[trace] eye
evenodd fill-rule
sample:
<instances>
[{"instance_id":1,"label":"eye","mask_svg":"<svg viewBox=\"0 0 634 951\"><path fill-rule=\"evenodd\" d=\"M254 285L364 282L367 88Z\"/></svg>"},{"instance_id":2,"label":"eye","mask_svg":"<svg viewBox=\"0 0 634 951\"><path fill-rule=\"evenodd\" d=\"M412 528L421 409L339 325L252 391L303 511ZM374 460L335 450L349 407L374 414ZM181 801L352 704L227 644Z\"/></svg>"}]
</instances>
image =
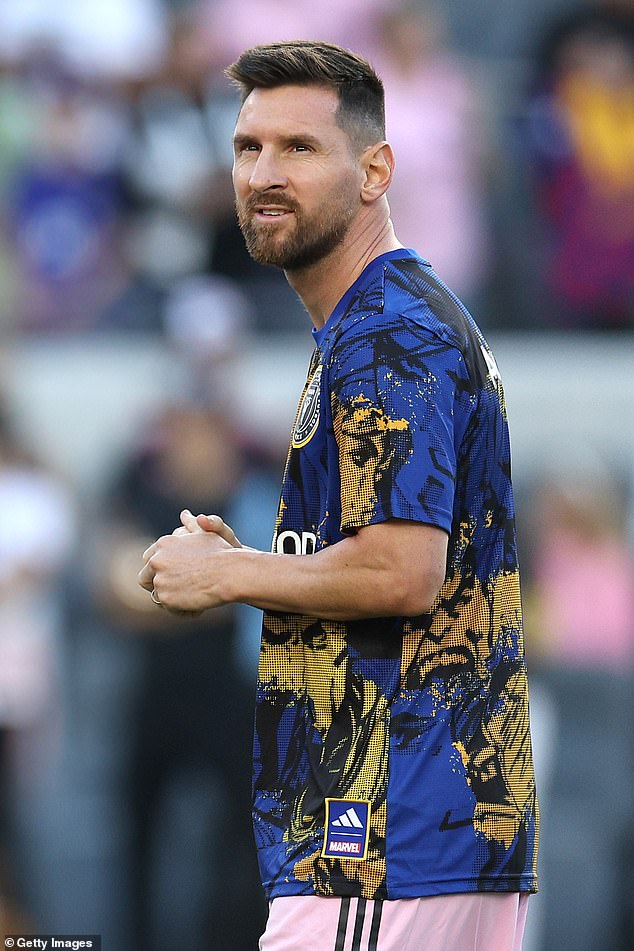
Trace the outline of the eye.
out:
<instances>
[{"instance_id":1,"label":"eye","mask_svg":"<svg viewBox=\"0 0 634 951\"><path fill-rule=\"evenodd\" d=\"M245 153L255 152L259 151L259 147L256 142L244 141L236 141L234 145L234 150L236 155L241 155Z\"/></svg>"}]
</instances>

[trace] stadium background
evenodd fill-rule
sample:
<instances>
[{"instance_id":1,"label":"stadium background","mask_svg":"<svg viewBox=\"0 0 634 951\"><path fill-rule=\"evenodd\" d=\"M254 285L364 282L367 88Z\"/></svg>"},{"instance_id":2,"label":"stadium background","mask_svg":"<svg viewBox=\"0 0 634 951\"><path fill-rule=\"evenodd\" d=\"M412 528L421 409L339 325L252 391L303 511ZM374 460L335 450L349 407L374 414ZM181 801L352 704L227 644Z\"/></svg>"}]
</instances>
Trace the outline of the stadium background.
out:
<instances>
[{"instance_id":1,"label":"stadium background","mask_svg":"<svg viewBox=\"0 0 634 951\"><path fill-rule=\"evenodd\" d=\"M249 263L234 225L229 174L231 132L237 106L221 68L250 43L303 36L331 39L368 54L386 80L389 136L398 152L393 208L398 234L425 255L466 300L496 350L506 389L514 454L536 761L542 806L541 894L531 903L527 951L623 951L634 942L634 578L632 484L634 469L634 58L632 8L625 0L445 0L441 2L264 0L1 0L0 16L0 931L102 933L105 947L122 951L253 949L263 915L250 840L248 797L252 683L257 646L258 613L243 608L185 628L155 611L133 584L144 541L174 527L181 505L223 512L249 544L268 547L285 444L311 347L307 318L281 276Z\"/></svg>"}]
</instances>

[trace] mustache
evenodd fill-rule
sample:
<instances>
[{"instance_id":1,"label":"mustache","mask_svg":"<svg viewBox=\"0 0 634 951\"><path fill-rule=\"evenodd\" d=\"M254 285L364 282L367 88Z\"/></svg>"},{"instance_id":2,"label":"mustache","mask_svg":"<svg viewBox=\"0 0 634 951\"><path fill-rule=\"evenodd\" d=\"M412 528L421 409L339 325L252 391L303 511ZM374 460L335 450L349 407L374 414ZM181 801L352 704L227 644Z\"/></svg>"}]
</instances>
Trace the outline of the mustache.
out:
<instances>
[{"instance_id":1,"label":"mustache","mask_svg":"<svg viewBox=\"0 0 634 951\"><path fill-rule=\"evenodd\" d=\"M252 193L241 205L241 211L244 213L252 213L264 207L279 207L287 208L292 211L297 211L299 207L297 202L291 197L282 193L276 193L276 195Z\"/></svg>"}]
</instances>

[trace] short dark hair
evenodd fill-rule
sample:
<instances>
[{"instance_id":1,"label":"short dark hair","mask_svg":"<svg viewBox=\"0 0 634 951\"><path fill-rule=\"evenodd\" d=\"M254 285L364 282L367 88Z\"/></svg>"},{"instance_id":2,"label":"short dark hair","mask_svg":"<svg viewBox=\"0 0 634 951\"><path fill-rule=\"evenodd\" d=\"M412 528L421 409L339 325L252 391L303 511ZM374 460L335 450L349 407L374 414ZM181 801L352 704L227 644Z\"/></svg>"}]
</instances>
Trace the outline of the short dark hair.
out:
<instances>
[{"instance_id":1,"label":"short dark hair","mask_svg":"<svg viewBox=\"0 0 634 951\"><path fill-rule=\"evenodd\" d=\"M333 88L338 95L339 105L336 116L338 124L349 135L351 142L362 148L385 138L385 112L383 83L370 64L361 56L340 46L320 41L297 40L258 46L245 50L236 61L225 70L226 74L239 89L242 104L255 88L269 89L287 85L323 86Z\"/></svg>"}]
</instances>

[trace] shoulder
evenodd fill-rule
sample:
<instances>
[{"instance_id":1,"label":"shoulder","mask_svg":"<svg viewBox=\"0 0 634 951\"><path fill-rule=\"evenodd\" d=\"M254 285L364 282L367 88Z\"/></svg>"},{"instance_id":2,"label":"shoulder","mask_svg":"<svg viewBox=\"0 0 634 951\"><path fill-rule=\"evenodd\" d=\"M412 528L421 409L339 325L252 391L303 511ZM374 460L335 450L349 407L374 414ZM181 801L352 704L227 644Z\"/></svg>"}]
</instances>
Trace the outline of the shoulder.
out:
<instances>
[{"instance_id":1,"label":"shoulder","mask_svg":"<svg viewBox=\"0 0 634 951\"><path fill-rule=\"evenodd\" d=\"M456 368L465 363L461 349L451 335L441 332L433 324L425 308L421 307L418 313L389 310L365 314L352 321L345 321L338 327L324 361L326 368L332 373L354 366L359 369L376 370L382 366L388 367L401 375L408 375L425 367L450 366Z\"/></svg>"},{"instance_id":2,"label":"shoulder","mask_svg":"<svg viewBox=\"0 0 634 951\"><path fill-rule=\"evenodd\" d=\"M459 298L441 279L427 262L414 258L391 261L385 277L385 297L386 309L391 309L395 300L400 302L399 311L424 332L437 339L447 353L452 350L457 361L465 368L475 390L497 384L499 373L492 352L474 318Z\"/></svg>"},{"instance_id":3,"label":"shoulder","mask_svg":"<svg viewBox=\"0 0 634 951\"><path fill-rule=\"evenodd\" d=\"M330 350L345 341L360 341L364 338L383 331L413 336L420 339L437 339L462 351L466 348L475 325L468 311L457 297L438 277L429 263L410 251L404 251L402 256L389 258L383 261L380 267L375 266L359 280L347 299L345 307L324 339L325 350Z\"/></svg>"},{"instance_id":4,"label":"shoulder","mask_svg":"<svg viewBox=\"0 0 634 951\"><path fill-rule=\"evenodd\" d=\"M472 387L466 362L459 348L452 342L439 335L426 322L413 320L411 315L391 311L378 314L369 314L362 320L342 329L324 365L323 386L341 402L353 401L361 394L372 402L378 401L381 405L420 406L421 401L438 400L442 392L448 397L457 391L469 391Z\"/></svg>"},{"instance_id":5,"label":"shoulder","mask_svg":"<svg viewBox=\"0 0 634 951\"><path fill-rule=\"evenodd\" d=\"M374 269L368 280L360 283L348 301L346 308L324 337L321 348L324 367L335 372L342 367L361 366L386 361L407 363L408 359L430 361L436 366L452 367L460 376L470 378L475 389L485 385L493 359L489 349L474 319L460 300L438 276L429 263L412 253L405 252L402 257L394 257L384 261L380 269Z\"/></svg>"}]
</instances>

